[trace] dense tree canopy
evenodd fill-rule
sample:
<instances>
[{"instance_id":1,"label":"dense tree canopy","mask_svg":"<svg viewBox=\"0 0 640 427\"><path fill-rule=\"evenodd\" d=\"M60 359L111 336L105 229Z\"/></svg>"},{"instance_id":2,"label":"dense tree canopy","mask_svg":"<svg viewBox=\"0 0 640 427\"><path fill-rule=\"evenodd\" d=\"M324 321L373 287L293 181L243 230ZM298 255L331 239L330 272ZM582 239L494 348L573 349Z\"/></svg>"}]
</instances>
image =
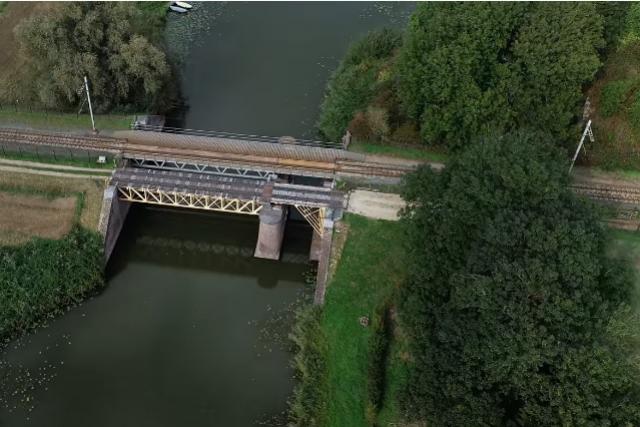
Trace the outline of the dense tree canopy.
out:
<instances>
[{"instance_id":1,"label":"dense tree canopy","mask_svg":"<svg viewBox=\"0 0 640 427\"><path fill-rule=\"evenodd\" d=\"M637 359L632 358L638 348L638 323L633 324L627 302L630 298L633 281L625 265L606 256L607 234L591 205L573 194L567 187L568 179L561 154L544 136L521 133L487 138L456 156L439 175L425 167L406 180L405 195L411 206L405 213L411 272L401 306L401 317L409 332L412 349L412 377L408 383L407 412L425 419L430 426L494 425L572 425L581 426L636 425L640 422L640 395Z\"/></svg>"},{"instance_id":2,"label":"dense tree canopy","mask_svg":"<svg viewBox=\"0 0 640 427\"><path fill-rule=\"evenodd\" d=\"M21 101L52 108L62 109L77 108L81 103L84 95L81 91L84 74L89 77L96 111L105 111L115 108L152 108L160 103L166 94L163 90L170 80L170 69L164 52L137 31L142 17L133 3L96 3L83 2L66 4L45 15L37 15L24 21L16 29L16 35L21 45L21 51L26 56L28 67L19 84Z\"/></svg>"},{"instance_id":3,"label":"dense tree canopy","mask_svg":"<svg viewBox=\"0 0 640 427\"><path fill-rule=\"evenodd\" d=\"M478 134L486 134L489 129L511 130L525 125L540 128L560 138L570 135L570 125L580 111L583 85L592 79L600 64L597 50L604 46L602 16L592 3L538 3L420 3L411 20L398 64L399 96L409 117L420 122L423 138L430 143L444 143L455 146Z\"/></svg>"}]
</instances>

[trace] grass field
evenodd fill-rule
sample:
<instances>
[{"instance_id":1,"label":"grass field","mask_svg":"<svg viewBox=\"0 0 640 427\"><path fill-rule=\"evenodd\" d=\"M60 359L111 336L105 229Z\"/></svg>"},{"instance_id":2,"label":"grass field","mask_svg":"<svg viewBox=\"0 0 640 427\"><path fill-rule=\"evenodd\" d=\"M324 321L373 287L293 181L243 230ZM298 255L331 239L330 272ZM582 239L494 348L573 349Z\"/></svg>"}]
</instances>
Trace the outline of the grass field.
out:
<instances>
[{"instance_id":1,"label":"grass field","mask_svg":"<svg viewBox=\"0 0 640 427\"><path fill-rule=\"evenodd\" d=\"M0 191L0 245L17 245L25 243L34 237L53 239L59 239L65 236L71 229L75 219L77 206L80 202L79 197L70 196L56 197L50 197L35 195L26 195Z\"/></svg>"},{"instance_id":2,"label":"grass field","mask_svg":"<svg viewBox=\"0 0 640 427\"><path fill-rule=\"evenodd\" d=\"M80 115L73 113L63 113L17 110L11 107L5 107L0 109L0 126L9 127L24 127L41 129L60 130L82 130L91 131L91 120L89 115L85 113ZM95 115L96 128L99 130L124 130L129 129L133 121L135 115L131 114L109 114L107 115Z\"/></svg>"},{"instance_id":3,"label":"grass field","mask_svg":"<svg viewBox=\"0 0 640 427\"><path fill-rule=\"evenodd\" d=\"M37 154L24 152L20 153L4 151L0 151L0 160L3 159L44 163L54 165L74 166L78 167L104 170L106 172L115 168L114 162L110 160L106 161L106 163L97 163L97 161L90 161L85 158L73 158L69 157L55 156L48 154Z\"/></svg>"},{"instance_id":4,"label":"grass field","mask_svg":"<svg viewBox=\"0 0 640 427\"><path fill-rule=\"evenodd\" d=\"M446 160L447 155L443 153L430 150L419 147L409 146L402 146L386 145L367 142L355 141L349 145L349 151L367 154L383 155L414 160L437 162L442 162Z\"/></svg>"},{"instance_id":5,"label":"grass field","mask_svg":"<svg viewBox=\"0 0 640 427\"><path fill-rule=\"evenodd\" d=\"M67 178L0 171L0 192L7 194L16 194L30 196L39 196L51 199L70 197L75 197L78 201L76 208L80 225L90 230L97 230L102 203L104 184L104 180L73 178ZM39 213L43 215L50 215L45 206ZM22 209L20 205L15 205L15 209Z\"/></svg>"},{"instance_id":6,"label":"grass field","mask_svg":"<svg viewBox=\"0 0 640 427\"><path fill-rule=\"evenodd\" d=\"M346 218L348 237L334 276L329 285L321 319L321 325L327 340L327 388L330 392L326 416L327 426L346 427L345 421L349 420L348 426L368 426L374 424L378 410L371 407L369 383L370 378L369 363L375 352L373 326L363 327L358 320L363 315L373 319L377 311L391 303L395 291L404 278L403 254L400 223L371 220L350 214ZM387 424L398 417L397 395L404 377L404 370L400 361L403 348L398 339L394 339L391 345L390 356L391 365L386 369L381 417ZM395 338L399 337L399 332L395 331Z\"/></svg>"}]
</instances>

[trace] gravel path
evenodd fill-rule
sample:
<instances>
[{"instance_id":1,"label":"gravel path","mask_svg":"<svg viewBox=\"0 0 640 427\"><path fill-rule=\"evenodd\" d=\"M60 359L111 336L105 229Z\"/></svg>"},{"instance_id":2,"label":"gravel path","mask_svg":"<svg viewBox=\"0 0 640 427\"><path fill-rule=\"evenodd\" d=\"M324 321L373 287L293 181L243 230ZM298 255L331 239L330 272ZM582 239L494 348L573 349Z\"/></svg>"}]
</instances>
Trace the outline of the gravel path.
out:
<instances>
[{"instance_id":1,"label":"gravel path","mask_svg":"<svg viewBox=\"0 0 640 427\"><path fill-rule=\"evenodd\" d=\"M77 173L71 173L59 172L52 170L44 170L32 169L28 168L5 165L0 164L0 172L9 172L30 174L37 175L41 175L58 177L67 178L90 179L106 179L110 175L93 175Z\"/></svg>"},{"instance_id":2,"label":"gravel path","mask_svg":"<svg viewBox=\"0 0 640 427\"><path fill-rule=\"evenodd\" d=\"M354 190L349 194L349 198L347 212L358 214L373 219L380 219L396 221L399 219L399 211L405 206L405 202L398 194L388 193L384 193L366 190Z\"/></svg>"},{"instance_id":3,"label":"gravel path","mask_svg":"<svg viewBox=\"0 0 640 427\"><path fill-rule=\"evenodd\" d=\"M46 169L62 171L72 171L103 174L107 175L111 173L111 169L101 168L90 168L56 164L18 160L13 160L0 158L0 166L4 166L7 165L27 168Z\"/></svg>"}]
</instances>

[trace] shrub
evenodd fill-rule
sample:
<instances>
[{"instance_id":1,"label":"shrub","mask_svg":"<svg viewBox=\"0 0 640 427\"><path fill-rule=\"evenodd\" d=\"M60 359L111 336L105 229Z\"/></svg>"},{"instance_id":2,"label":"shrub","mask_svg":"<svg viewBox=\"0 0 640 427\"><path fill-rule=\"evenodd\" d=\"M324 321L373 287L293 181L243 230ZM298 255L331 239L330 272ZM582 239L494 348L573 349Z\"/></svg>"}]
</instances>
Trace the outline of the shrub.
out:
<instances>
[{"instance_id":1,"label":"shrub","mask_svg":"<svg viewBox=\"0 0 640 427\"><path fill-rule=\"evenodd\" d=\"M102 239L99 234L77 227L62 240L35 239L25 245L17 247L5 246L0 248L0 325L0 341L10 339L44 323L49 319L64 312L67 307L75 305L84 299L86 295L103 285L102 268Z\"/></svg>"},{"instance_id":2,"label":"shrub","mask_svg":"<svg viewBox=\"0 0 640 427\"><path fill-rule=\"evenodd\" d=\"M389 134L388 112L384 108L371 106L367 108L366 115L366 119L372 134L374 138L381 141L385 139Z\"/></svg>"},{"instance_id":3,"label":"shrub","mask_svg":"<svg viewBox=\"0 0 640 427\"><path fill-rule=\"evenodd\" d=\"M640 3L634 2L629 8L627 13L626 20L626 24L624 28L624 33L622 37L622 45L632 44L640 42Z\"/></svg>"},{"instance_id":4,"label":"shrub","mask_svg":"<svg viewBox=\"0 0 640 427\"><path fill-rule=\"evenodd\" d=\"M295 352L293 363L295 369L297 382L293 395L289 403L289 413L291 422L296 426L305 427L320 427L324 425L322 417L325 413L324 407L326 399L325 392L326 363L324 358L326 353L326 342L320 324L321 309L317 306L306 306L297 311L296 320L290 337L295 347Z\"/></svg>"},{"instance_id":5,"label":"shrub","mask_svg":"<svg viewBox=\"0 0 640 427\"><path fill-rule=\"evenodd\" d=\"M632 105L630 106L628 114L629 114L629 121L631 125L636 131L640 131L640 93L636 93L635 99Z\"/></svg>"},{"instance_id":6,"label":"shrub","mask_svg":"<svg viewBox=\"0 0 640 427\"><path fill-rule=\"evenodd\" d=\"M607 83L602 89L600 103L601 113L603 117L608 117L617 113L621 108L628 94L634 83L632 80L627 79L625 80L618 80Z\"/></svg>"},{"instance_id":7,"label":"shrub","mask_svg":"<svg viewBox=\"0 0 640 427\"><path fill-rule=\"evenodd\" d=\"M373 328L373 332L369 348L369 356L367 372L367 394L369 401L368 407L375 410L373 413L377 413L382 405L386 383L385 379L386 375L386 364L388 356L391 336L390 320L388 317L388 305L386 304L379 308L373 317L370 327Z\"/></svg>"},{"instance_id":8,"label":"shrub","mask_svg":"<svg viewBox=\"0 0 640 427\"><path fill-rule=\"evenodd\" d=\"M363 39L352 45L341 63L329 81L324 100L321 106L320 117L317 126L325 137L333 141L339 141L350 123L358 111L365 111L368 105L380 90L389 84L390 75L383 70L388 69L386 63L390 61L396 48L400 46L401 36L395 31L385 29L370 33Z\"/></svg>"},{"instance_id":9,"label":"shrub","mask_svg":"<svg viewBox=\"0 0 640 427\"><path fill-rule=\"evenodd\" d=\"M419 133L414 123L407 122L398 127L393 133L390 140L393 144L404 145L416 145L421 143L421 138Z\"/></svg>"},{"instance_id":10,"label":"shrub","mask_svg":"<svg viewBox=\"0 0 640 427\"><path fill-rule=\"evenodd\" d=\"M354 117L349 124L348 128L352 135L355 139L368 141L373 138L373 133L366 116L364 112L360 111L355 113Z\"/></svg>"}]
</instances>

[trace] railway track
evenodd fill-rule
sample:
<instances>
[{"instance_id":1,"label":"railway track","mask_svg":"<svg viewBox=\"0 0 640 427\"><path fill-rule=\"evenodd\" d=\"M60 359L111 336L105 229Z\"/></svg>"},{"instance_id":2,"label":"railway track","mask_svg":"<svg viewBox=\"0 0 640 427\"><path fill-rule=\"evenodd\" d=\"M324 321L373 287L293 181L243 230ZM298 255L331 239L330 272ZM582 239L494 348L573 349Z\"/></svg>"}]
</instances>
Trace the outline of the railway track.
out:
<instances>
[{"instance_id":1,"label":"railway track","mask_svg":"<svg viewBox=\"0 0 640 427\"><path fill-rule=\"evenodd\" d=\"M4 129L0 128L0 143L9 144L18 144L42 146L70 148L95 151L102 151L118 152L123 149L127 142L126 140L117 138L98 136L90 136L56 133L48 133L33 131L27 131L19 129Z\"/></svg>"},{"instance_id":2,"label":"railway track","mask_svg":"<svg viewBox=\"0 0 640 427\"><path fill-rule=\"evenodd\" d=\"M180 144L171 146L133 141L123 138L52 133L16 129L0 128L0 145L12 145L58 147L98 152L110 152L127 159L166 159L203 164L222 165L280 173L327 178L332 178L336 176L397 179L414 170L415 166L388 163L370 162L347 158L323 159L321 155L306 159L301 158L266 156L262 154L254 154L241 150L236 152L216 151L213 145L206 148ZM579 181L571 186L576 193L581 194L598 201L627 205L640 206L640 186L614 186Z\"/></svg>"},{"instance_id":3,"label":"railway track","mask_svg":"<svg viewBox=\"0 0 640 427\"><path fill-rule=\"evenodd\" d=\"M584 195L594 200L619 204L630 205L640 205L640 187L624 186L618 186L614 187L598 184L573 183L570 187L578 194Z\"/></svg>"}]
</instances>

